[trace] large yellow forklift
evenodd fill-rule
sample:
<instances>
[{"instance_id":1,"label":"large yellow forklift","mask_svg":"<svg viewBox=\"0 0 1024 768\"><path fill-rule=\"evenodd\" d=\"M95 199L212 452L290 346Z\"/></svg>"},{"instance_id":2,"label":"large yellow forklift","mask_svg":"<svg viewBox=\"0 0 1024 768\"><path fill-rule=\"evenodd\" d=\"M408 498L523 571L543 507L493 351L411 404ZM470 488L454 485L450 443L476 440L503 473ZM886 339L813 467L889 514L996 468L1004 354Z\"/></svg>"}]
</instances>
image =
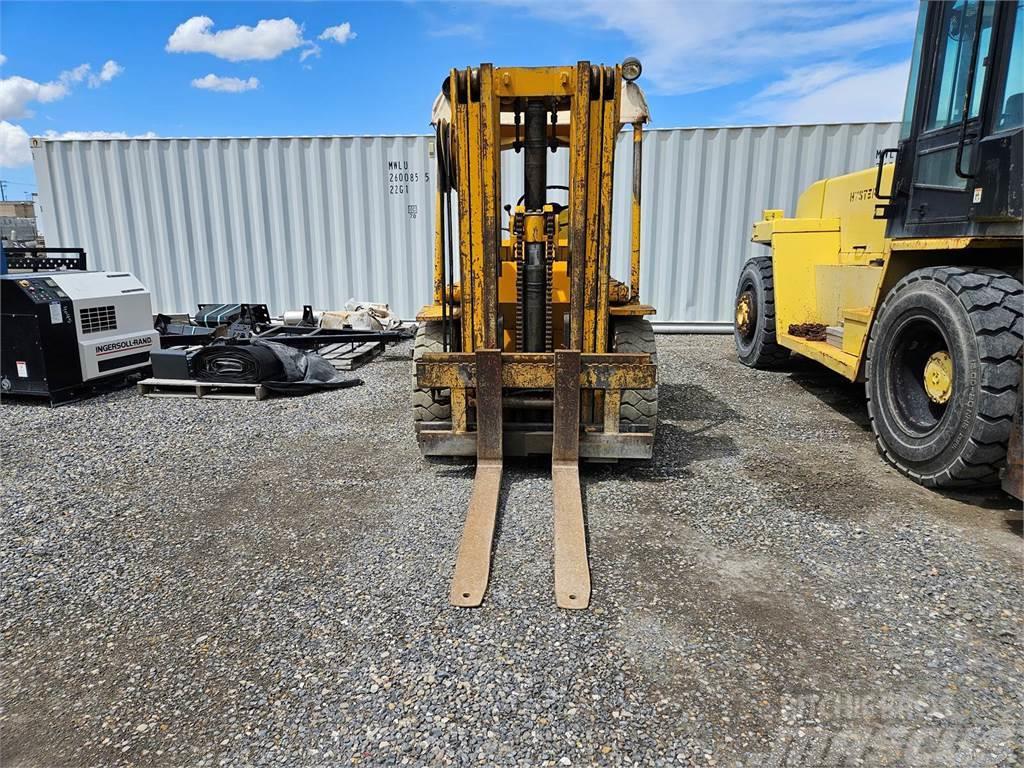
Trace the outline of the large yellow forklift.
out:
<instances>
[{"instance_id":1,"label":"large yellow forklift","mask_svg":"<svg viewBox=\"0 0 1024 768\"><path fill-rule=\"evenodd\" d=\"M1024 121L1024 8L1022 2L960 1L921 3L899 146L880 151L876 168L816 182L801 195L793 218L769 209L754 226L752 240L771 247L771 255L751 259L742 268L736 295L735 341L739 360L750 367L776 367L794 352L819 362L852 381L865 382L869 417L881 452L896 468L924 485L938 487L994 485L1004 473L1003 487L1021 498L1020 391L1024 303L1022 284L1022 125Z\"/></svg>"},{"instance_id":2,"label":"large yellow forklift","mask_svg":"<svg viewBox=\"0 0 1024 768\"><path fill-rule=\"evenodd\" d=\"M645 99L635 81L641 73L640 62L631 58L616 66L593 66L585 61L569 67L511 68L488 65L451 71L433 108L438 174L433 303L421 310L414 351L413 412L419 445L424 456L476 456L477 469L449 598L457 606L479 606L486 591L504 455L551 454L554 516L554 581L557 606L586 609L591 591L578 467L579 460L650 459L657 417L655 339L647 317L656 310L639 301L639 241L642 128L649 118ZM624 123L634 129L631 275L628 284L610 277L613 174L617 134ZM523 196L504 205L500 155L504 151L522 155ZM568 152L569 188L547 185L547 159L553 152ZM457 217L453 223L452 192L457 196Z\"/></svg>"}]
</instances>

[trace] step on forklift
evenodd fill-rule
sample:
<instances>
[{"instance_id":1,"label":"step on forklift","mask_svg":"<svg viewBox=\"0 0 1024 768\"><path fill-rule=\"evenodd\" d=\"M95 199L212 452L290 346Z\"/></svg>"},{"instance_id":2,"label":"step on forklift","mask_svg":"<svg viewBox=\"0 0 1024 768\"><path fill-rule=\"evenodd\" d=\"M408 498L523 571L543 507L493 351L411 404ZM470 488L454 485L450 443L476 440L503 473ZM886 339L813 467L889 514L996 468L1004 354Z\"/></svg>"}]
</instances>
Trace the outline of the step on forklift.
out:
<instances>
[{"instance_id":1,"label":"step on forklift","mask_svg":"<svg viewBox=\"0 0 1024 768\"><path fill-rule=\"evenodd\" d=\"M433 109L438 165L433 303L420 311L414 352L413 413L419 446L425 456L477 457L476 474L449 597L454 606L479 606L486 592L504 456L551 454L554 516L554 579L557 606L569 609L587 608L591 590L578 462L651 458L657 418L656 351L652 327L645 318L656 310L640 301L640 191L643 125L650 119L643 93L634 81L641 75L640 63L631 57L619 65L512 68L489 65L450 71ZM633 126L631 275L628 284L610 277L613 183L616 139L623 124ZM524 195L502 207L501 152L521 155ZM547 184L547 153L568 152L569 188ZM452 194L457 196L457 217L453 217Z\"/></svg>"},{"instance_id":2,"label":"step on forklift","mask_svg":"<svg viewBox=\"0 0 1024 768\"><path fill-rule=\"evenodd\" d=\"M772 253L749 260L740 272L735 305L735 341L739 361L753 368L775 368L795 353L815 360L850 380L865 382L869 417L881 454L903 473L926 486L948 488L997 485L1021 499L1021 351L1024 334L1024 288L1022 284L1022 157L1024 112L1024 2L958 1L921 3L899 146L879 151L877 167L816 182L801 195L793 218L769 209L753 227L752 241L769 246Z\"/></svg>"}]
</instances>

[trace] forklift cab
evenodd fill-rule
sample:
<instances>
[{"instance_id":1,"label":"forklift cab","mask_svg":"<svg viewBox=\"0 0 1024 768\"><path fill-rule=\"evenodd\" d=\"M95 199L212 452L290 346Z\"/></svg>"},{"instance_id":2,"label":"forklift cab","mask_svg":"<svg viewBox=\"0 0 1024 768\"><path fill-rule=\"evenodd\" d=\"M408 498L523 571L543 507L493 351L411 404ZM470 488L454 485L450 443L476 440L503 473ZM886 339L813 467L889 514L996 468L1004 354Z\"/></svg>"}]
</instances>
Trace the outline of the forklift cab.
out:
<instances>
[{"instance_id":1,"label":"forklift cab","mask_svg":"<svg viewBox=\"0 0 1024 768\"><path fill-rule=\"evenodd\" d=\"M899 146L880 152L876 182L877 218L887 218L887 237L895 239L951 237L1020 238L1022 230L1022 139L1024 120L1024 0L955 0L955 2L921 3ZM896 160L891 191L887 197L881 189L882 163L895 152Z\"/></svg>"}]
</instances>

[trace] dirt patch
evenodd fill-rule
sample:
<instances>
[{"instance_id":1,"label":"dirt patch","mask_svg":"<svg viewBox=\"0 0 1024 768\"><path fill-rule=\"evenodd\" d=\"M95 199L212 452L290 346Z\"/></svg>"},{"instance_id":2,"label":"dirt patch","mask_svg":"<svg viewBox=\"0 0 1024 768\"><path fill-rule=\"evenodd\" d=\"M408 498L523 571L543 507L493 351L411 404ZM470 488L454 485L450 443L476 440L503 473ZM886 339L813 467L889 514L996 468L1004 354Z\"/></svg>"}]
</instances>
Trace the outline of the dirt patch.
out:
<instances>
[{"instance_id":1,"label":"dirt patch","mask_svg":"<svg viewBox=\"0 0 1024 768\"><path fill-rule=\"evenodd\" d=\"M713 730L719 739L727 736L741 748L757 751L766 745L749 734L769 732L777 723L779 700L794 689L840 687L860 677L862 664L841 618L823 604L812 589L794 576L783 563L737 550L718 548L698 531L668 520L645 519L642 537L621 533L597 545L616 553L615 562L625 581L635 585L636 601L626 608L617 635L643 668L656 697L681 717L693 719L694 727Z\"/></svg>"},{"instance_id":2,"label":"dirt patch","mask_svg":"<svg viewBox=\"0 0 1024 768\"><path fill-rule=\"evenodd\" d=\"M365 532L367 521L376 518L381 497L382 472L362 455L360 446L340 442L335 445L320 446L313 457L308 446L297 444L279 446L274 452L282 458L257 462L243 474L230 477L213 475L197 484L198 489L205 489L194 509L183 511L195 539L203 539L204 545L195 548L192 553L195 558L216 556L270 558L285 554L306 556L340 554L348 540Z\"/></svg>"},{"instance_id":3,"label":"dirt patch","mask_svg":"<svg viewBox=\"0 0 1024 768\"><path fill-rule=\"evenodd\" d=\"M789 442L773 446L770 452L748 453L743 463L743 469L747 476L756 482L770 485L794 506L809 513L844 518L862 517L877 508L895 500L891 488L885 488L886 467L879 464L877 458L865 458L860 450L843 445L825 454L816 444L804 441L797 443Z\"/></svg>"}]
</instances>

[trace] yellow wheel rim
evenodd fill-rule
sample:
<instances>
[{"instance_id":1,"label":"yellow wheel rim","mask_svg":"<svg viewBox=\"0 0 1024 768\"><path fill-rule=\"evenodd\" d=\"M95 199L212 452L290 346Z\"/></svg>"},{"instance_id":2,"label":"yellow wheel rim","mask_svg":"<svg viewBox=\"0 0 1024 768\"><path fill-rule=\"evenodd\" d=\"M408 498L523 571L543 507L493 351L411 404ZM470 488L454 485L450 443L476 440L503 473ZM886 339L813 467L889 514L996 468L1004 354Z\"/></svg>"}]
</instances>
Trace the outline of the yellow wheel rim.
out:
<instances>
[{"instance_id":1,"label":"yellow wheel rim","mask_svg":"<svg viewBox=\"0 0 1024 768\"><path fill-rule=\"evenodd\" d=\"M752 298L749 292L744 292L737 301L735 312L735 321L736 327L742 335L747 335L751 328L752 304Z\"/></svg>"},{"instance_id":2,"label":"yellow wheel rim","mask_svg":"<svg viewBox=\"0 0 1024 768\"><path fill-rule=\"evenodd\" d=\"M947 351L934 352L929 358L924 369L924 384L927 395L932 402L939 404L946 404L952 394L954 379L953 363Z\"/></svg>"}]
</instances>

